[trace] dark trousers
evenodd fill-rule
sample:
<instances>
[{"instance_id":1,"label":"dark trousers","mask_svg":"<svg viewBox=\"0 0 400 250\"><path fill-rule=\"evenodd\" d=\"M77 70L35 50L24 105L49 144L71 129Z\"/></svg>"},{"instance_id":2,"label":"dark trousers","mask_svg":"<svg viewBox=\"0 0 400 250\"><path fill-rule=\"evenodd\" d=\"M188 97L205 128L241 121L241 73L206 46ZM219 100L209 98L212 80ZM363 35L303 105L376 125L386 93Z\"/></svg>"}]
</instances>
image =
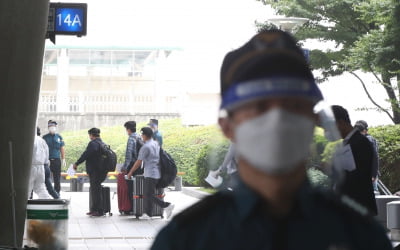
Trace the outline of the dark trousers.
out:
<instances>
[{"instance_id":1,"label":"dark trousers","mask_svg":"<svg viewBox=\"0 0 400 250\"><path fill-rule=\"evenodd\" d=\"M155 196L156 192L156 185L158 181L158 179L149 178L145 177L144 180L144 211L147 215L151 217L152 216L153 206L155 204L159 205L161 208L165 208L171 204L169 203L164 201L158 197Z\"/></svg>"},{"instance_id":2,"label":"dark trousers","mask_svg":"<svg viewBox=\"0 0 400 250\"><path fill-rule=\"evenodd\" d=\"M59 197L59 195L55 190L52 185L50 175L50 169L48 165L49 164L44 164L45 176L45 184L48 192L54 199L58 199Z\"/></svg>"},{"instance_id":3,"label":"dark trousers","mask_svg":"<svg viewBox=\"0 0 400 250\"><path fill-rule=\"evenodd\" d=\"M91 172L93 173L88 173L90 181L89 194L89 199L90 212L96 212L103 213L103 206L102 189L101 184L105 179L107 175L107 173Z\"/></svg>"},{"instance_id":4,"label":"dark trousers","mask_svg":"<svg viewBox=\"0 0 400 250\"><path fill-rule=\"evenodd\" d=\"M50 168L53 178L55 192L60 193L60 186L61 168L61 160L58 158L54 159L50 159Z\"/></svg>"}]
</instances>

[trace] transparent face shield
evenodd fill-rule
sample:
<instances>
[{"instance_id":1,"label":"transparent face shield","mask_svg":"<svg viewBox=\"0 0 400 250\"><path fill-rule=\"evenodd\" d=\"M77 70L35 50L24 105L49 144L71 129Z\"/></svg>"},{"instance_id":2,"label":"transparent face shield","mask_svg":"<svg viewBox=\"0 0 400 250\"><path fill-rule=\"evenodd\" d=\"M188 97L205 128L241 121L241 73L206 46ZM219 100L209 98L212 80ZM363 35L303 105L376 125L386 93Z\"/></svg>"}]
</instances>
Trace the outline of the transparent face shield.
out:
<instances>
[{"instance_id":1,"label":"transparent face shield","mask_svg":"<svg viewBox=\"0 0 400 250\"><path fill-rule=\"evenodd\" d=\"M330 105L325 101L321 101L314 107L314 111L317 116L317 125L315 130L313 142L311 146L310 155L307 165L307 173L311 184L322 188L335 189L343 181L343 171L346 167L346 165L354 165L354 159L353 161L351 150L343 146L342 139L340 135L334 115Z\"/></svg>"},{"instance_id":2,"label":"transparent face shield","mask_svg":"<svg viewBox=\"0 0 400 250\"><path fill-rule=\"evenodd\" d=\"M316 125L312 142L310 146L309 156L306 160L307 174L312 185L324 188L333 189L340 184L343 177L343 170L347 168L351 168L351 164L346 162L354 162L351 158L351 151L347 150L343 146L340 134L337 127L333 112L330 105L324 101L320 101L314 108L314 112L317 116ZM224 150L211 157L213 164L210 163L207 173L204 179L211 187L219 189L232 188L235 180L232 178L237 178L237 156L234 143L228 141L225 146ZM221 110L220 117L226 117L226 112Z\"/></svg>"}]
</instances>

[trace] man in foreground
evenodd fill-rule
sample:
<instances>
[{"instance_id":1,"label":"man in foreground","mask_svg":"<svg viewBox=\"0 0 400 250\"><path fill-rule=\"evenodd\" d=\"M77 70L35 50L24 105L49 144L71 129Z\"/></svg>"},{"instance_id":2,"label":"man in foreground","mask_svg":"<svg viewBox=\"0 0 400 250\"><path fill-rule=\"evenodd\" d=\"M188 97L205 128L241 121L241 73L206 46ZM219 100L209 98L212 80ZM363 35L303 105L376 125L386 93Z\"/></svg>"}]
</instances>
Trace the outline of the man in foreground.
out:
<instances>
[{"instance_id":1,"label":"man in foreground","mask_svg":"<svg viewBox=\"0 0 400 250\"><path fill-rule=\"evenodd\" d=\"M305 249L309 250L338 249L392 249L391 244L382 228L371 219L358 213L352 206L343 203L332 194L320 191L310 185L306 172L306 162L313 137L316 119L313 109L315 104L323 99L301 50L291 36L281 31L274 30L261 32L240 48L227 54L221 67L221 89L222 101L221 108L227 111L227 117L220 118L219 123L225 136L235 142L238 158L239 183L233 191L222 191L208 197L174 217L170 223L160 231L151 249L263 249L278 250Z\"/></svg>"}]
</instances>

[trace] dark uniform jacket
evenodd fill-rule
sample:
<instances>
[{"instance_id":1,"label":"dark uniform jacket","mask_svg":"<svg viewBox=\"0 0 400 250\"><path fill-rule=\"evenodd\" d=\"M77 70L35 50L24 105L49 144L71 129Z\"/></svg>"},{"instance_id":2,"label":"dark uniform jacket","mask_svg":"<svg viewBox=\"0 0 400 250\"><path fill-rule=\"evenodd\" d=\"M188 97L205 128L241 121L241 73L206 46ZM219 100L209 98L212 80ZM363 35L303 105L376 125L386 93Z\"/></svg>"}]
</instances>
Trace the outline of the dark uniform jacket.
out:
<instances>
[{"instance_id":1,"label":"dark uniform jacket","mask_svg":"<svg viewBox=\"0 0 400 250\"><path fill-rule=\"evenodd\" d=\"M357 131L349 138L348 143L349 143L353 154L354 162L355 160L356 169L352 171L345 171L344 176L344 181L342 185L339 189L340 193L347 195L368 209L373 215L377 215L377 209L376 204L371 177L373 160L373 148L370 142L367 138Z\"/></svg>"},{"instance_id":2,"label":"dark uniform jacket","mask_svg":"<svg viewBox=\"0 0 400 250\"><path fill-rule=\"evenodd\" d=\"M100 146L102 141L99 137L95 139L90 141L86 149L79 158L76 163L78 165L85 161L86 161L86 171L89 175L93 173L97 170L99 170L100 164L102 159Z\"/></svg>"},{"instance_id":3,"label":"dark uniform jacket","mask_svg":"<svg viewBox=\"0 0 400 250\"><path fill-rule=\"evenodd\" d=\"M156 250L192 250L233 249L294 250L385 250L392 249L391 243L388 239L383 228L369 217L363 216L352 207L338 200L331 192L327 193L316 190L306 181L297 195L294 208L286 218L275 218L267 213L266 204L260 196L242 183L233 191L222 191L206 198L175 216L169 224L159 232L151 249Z\"/></svg>"}]
</instances>

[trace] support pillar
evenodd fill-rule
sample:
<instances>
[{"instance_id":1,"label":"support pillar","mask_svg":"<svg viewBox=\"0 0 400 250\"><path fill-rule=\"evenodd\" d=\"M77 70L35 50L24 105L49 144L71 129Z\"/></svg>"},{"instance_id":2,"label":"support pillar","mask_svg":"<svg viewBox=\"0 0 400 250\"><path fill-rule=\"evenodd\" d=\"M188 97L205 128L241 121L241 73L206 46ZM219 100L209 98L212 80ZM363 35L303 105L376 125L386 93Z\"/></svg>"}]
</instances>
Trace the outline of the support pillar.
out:
<instances>
[{"instance_id":1,"label":"support pillar","mask_svg":"<svg viewBox=\"0 0 400 250\"><path fill-rule=\"evenodd\" d=\"M0 208L0 215L2 223L0 227L0 246L22 247L28 192L28 184L31 166L32 149L35 132L41 78L48 13L49 0L1 0L0 5L0 78L1 85L0 98L0 115L1 119L0 128L0 194L2 200ZM11 174L14 178L14 193L12 187Z\"/></svg>"}]
</instances>

